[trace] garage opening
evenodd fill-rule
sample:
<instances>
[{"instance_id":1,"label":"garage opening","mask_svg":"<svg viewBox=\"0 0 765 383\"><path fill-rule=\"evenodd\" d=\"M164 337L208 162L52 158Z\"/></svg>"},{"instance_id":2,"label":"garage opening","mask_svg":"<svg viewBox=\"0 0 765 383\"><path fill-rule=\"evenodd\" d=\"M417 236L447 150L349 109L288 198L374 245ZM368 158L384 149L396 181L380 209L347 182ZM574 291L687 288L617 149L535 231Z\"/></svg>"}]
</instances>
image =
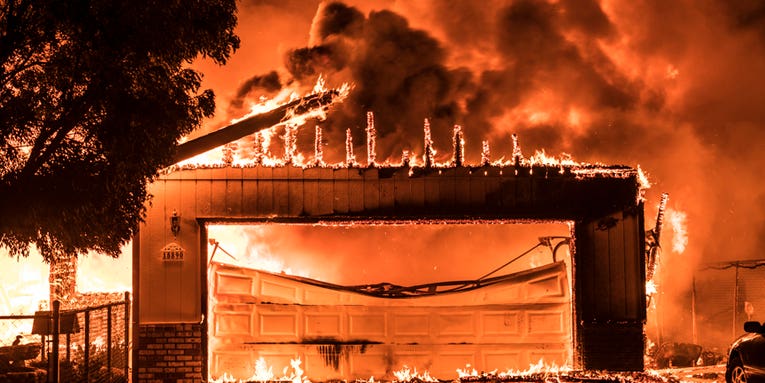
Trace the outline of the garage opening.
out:
<instances>
[{"instance_id":1,"label":"garage opening","mask_svg":"<svg viewBox=\"0 0 765 383\"><path fill-rule=\"evenodd\" d=\"M556 366L573 365L572 305L571 222L544 222L492 220L419 220L385 221L338 220L309 222L294 220L246 222L206 221L207 251L207 323L208 377L260 380L292 375L297 370L312 381L369 379L392 380L399 371L414 369L439 379L457 379L458 369L472 368L482 371L522 370L539 362Z\"/></svg>"}]
</instances>

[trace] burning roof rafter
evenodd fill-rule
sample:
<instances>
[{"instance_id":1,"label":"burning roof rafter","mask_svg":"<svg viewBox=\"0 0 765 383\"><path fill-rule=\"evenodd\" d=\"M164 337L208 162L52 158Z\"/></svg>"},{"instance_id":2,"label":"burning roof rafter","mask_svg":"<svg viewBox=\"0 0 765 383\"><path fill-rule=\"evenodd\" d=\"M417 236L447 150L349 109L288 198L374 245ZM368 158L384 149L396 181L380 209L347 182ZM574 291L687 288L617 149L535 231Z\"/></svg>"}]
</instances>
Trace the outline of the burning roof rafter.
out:
<instances>
[{"instance_id":1,"label":"burning roof rafter","mask_svg":"<svg viewBox=\"0 0 765 383\"><path fill-rule=\"evenodd\" d=\"M283 122L287 115L315 114L311 108L325 110L335 102L342 99L342 92L332 90L310 95L265 113L253 115L221 130L180 145L176 159L185 159L255 132L255 151L257 155L248 160L211 162L184 162L165 169L168 173L177 170L204 168L265 166L270 167L292 166L306 168L410 168L410 175L431 169L468 168L472 171L487 167L498 167L515 175L540 173L546 176L556 173L563 175L572 175L578 178L595 177L612 177L623 178L634 176L644 177L638 169L622 165L608 165L577 162L565 153L558 157L550 156L543 150L539 150L529 157L523 157L517 135L513 134L513 154L510 160L502 158L492 161L489 141L483 141L482 159L479 165L465 164L465 144L462 125L454 125L452 155L449 161L439 163L435 159L436 150L433 146L429 122L426 118L423 127L423 154L421 162L407 150L403 150L400 163L378 162L376 158L376 134L373 111L368 112L366 130L367 164L359 163L354 152L353 138L350 129L346 129L345 161L334 165L325 162L323 153L322 130L317 124L315 138L313 160L303 161L303 156L296 153L296 124ZM266 145L271 142L272 136L263 130L279 124L288 124L284 138L284 157L266 159L268 152Z\"/></svg>"}]
</instances>

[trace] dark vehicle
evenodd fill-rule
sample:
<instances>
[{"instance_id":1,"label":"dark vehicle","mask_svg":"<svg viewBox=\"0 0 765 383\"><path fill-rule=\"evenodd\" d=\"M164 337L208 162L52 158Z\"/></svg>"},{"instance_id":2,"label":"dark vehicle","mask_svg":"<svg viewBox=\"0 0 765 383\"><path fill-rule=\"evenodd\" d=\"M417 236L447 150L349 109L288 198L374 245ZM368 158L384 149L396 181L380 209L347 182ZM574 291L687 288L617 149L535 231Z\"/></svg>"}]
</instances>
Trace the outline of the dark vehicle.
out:
<instances>
[{"instance_id":1,"label":"dark vehicle","mask_svg":"<svg viewBox=\"0 0 765 383\"><path fill-rule=\"evenodd\" d=\"M745 322L744 329L747 333L739 338L732 344L726 368L726 382L731 383L746 383L765 382L765 326L757 322Z\"/></svg>"}]
</instances>

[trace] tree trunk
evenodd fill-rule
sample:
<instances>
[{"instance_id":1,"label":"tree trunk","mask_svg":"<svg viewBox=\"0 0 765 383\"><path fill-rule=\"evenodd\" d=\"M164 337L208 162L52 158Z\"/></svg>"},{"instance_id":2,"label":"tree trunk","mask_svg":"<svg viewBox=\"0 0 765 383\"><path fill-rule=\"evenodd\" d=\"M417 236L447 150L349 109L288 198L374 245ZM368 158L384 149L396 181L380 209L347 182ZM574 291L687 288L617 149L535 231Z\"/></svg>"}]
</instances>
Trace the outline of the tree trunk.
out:
<instances>
[{"instance_id":1,"label":"tree trunk","mask_svg":"<svg viewBox=\"0 0 765 383\"><path fill-rule=\"evenodd\" d=\"M49 284L50 288L50 299L51 305L54 300L60 300L62 309L67 308L70 301L75 297L76 289L77 263L77 258L75 254L68 254L62 253L57 256L50 264Z\"/></svg>"}]
</instances>

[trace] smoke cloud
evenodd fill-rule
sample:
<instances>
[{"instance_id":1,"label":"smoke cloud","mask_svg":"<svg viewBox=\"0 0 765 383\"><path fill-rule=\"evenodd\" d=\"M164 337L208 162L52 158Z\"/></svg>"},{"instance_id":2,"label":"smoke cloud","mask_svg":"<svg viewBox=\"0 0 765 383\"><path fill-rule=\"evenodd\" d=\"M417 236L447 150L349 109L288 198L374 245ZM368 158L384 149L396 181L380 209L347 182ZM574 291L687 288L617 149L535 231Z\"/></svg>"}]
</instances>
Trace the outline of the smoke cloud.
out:
<instances>
[{"instance_id":1,"label":"smoke cloud","mask_svg":"<svg viewBox=\"0 0 765 383\"><path fill-rule=\"evenodd\" d=\"M323 158L330 163L343 161L345 129L352 129L358 153L363 153L366 111L374 111L377 131L377 158L398 162L403 149L422 156L422 119L430 118L434 142L441 162L450 156L453 124L462 124L466 141L466 163L479 163L482 140L490 140L493 160L512 153L511 135L517 132L525 155L542 148L549 154L569 153L578 161L642 166L654 184L647 194L646 224L652 226L661 192L670 193L669 208L686 213L688 245L682 253L674 252L667 232L661 266L667 307L674 307L678 318L687 317L690 309L687 300L693 269L708 262L760 258L759 251L765 244L765 198L761 172L763 157L758 147L765 141L765 75L765 14L765 5L757 1L694 0L633 2L620 0L498 1L473 2L391 1L381 3L364 1L328 2L299 6L294 2L245 2L240 19L251 35L242 34L243 52L249 38L258 40L258 53L281 60L278 64L239 72L242 86L228 98L237 109L249 98L275 91L277 83L311 85L321 73L331 87L347 81L355 86L348 99L322 123L326 145ZM312 153L313 129L302 129L298 141L308 157ZM248 20L261 19L264 11L282 18L269 19L259 33ZM268 32L265 28L300 31L288 35ZM684 337L686 325L679 325L672 330Z\"/></svg>"}]
</instances>

